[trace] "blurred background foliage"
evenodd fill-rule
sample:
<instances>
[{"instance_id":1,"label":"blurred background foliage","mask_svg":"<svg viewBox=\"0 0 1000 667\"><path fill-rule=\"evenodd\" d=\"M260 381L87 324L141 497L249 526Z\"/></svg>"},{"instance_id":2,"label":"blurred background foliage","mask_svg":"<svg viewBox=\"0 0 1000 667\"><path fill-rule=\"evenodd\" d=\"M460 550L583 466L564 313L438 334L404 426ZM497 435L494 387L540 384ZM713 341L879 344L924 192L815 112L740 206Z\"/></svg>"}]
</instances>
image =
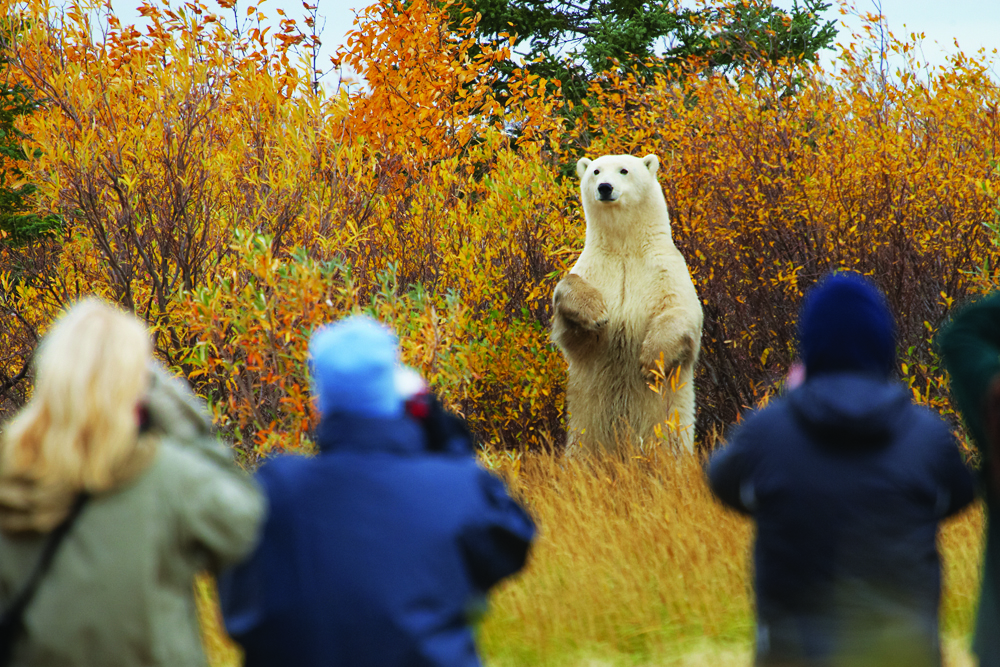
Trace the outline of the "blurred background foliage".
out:
<instances>
[{"instance_id":1,"label":"blurred background foliage","mask_svg":"<svg viewBox=\"0 0 1000 667\"><path fill-rule=\"evenodd\" d=\"M421 370L449 405L467 417L478 439L494 450L557 447L563 442L565 364L548 339L551 291L582 249L585 228L572 166L581 155L657 153L677 245L687 258L706 312L697 384L699 441L710 444L749 407L773 396L794 356L796 313L803 292L828 271L849 267L870 276L887 294L900 322L900 374L919 400L951 415L944 377L928 341L955 304L997 285L998 87L985 62L958 54L942 69L923 68L911 43L870 27L839 53L831 72L815 66L816 51L832 43L831 26L815 18L821 6L809 1L788 14L760 1L723 3L666 18L650 3L585 3L589 17L558 17L572 6L550 2L553 25L524 14L531 3L377 2L363 12L337 59L364 77L363 88L328 90L318 87L309 29L285 18L275 34L253 22L256 4L144 4L145 28L124 25L101 3L82 0L55 7L44 0L3 1L7 22L2 45L8 109L22 108L3 137L22 153L3 152L3 186L24 194L24 213L56 223L39 234L0 244L0 412L11 413L30 394L30 354L49 321L80 295L96 293L134 311L154 328L157 354L192 381L249 464L273 450L307 450L315 415L309 400L304 351L312 329L349 312L366 311L390 323L400 334L405 361ZM619 27L621 40L583 29L599 15ZM249 18L237 30L221 17L230 9ZM890 74L883 65L887 51L908 63ZM673 29L680 51L654 47Z\"/></svg>"}]
</instances>

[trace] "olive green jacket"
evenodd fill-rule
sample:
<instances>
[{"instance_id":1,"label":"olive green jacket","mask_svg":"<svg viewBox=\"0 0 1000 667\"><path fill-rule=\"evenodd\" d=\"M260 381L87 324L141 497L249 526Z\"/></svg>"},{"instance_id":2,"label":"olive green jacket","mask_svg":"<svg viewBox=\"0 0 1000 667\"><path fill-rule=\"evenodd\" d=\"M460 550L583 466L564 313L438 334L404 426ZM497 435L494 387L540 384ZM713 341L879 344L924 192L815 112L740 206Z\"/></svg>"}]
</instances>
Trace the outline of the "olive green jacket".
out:
<instances>
[{"instance_id":1,"label":"olive green jacket","mask_svg":"<svg viewBox=\"0 0 1000 667\"><path fill-rule=\"evenodd\" d=\"M90 498L60 548L25 614L26 631L16 647L14 665L72 665L102 667L159 665L177 667L205 665L193 594L193 576L201 570L215 570L239 560L254 547L265 504L252 479L235 465L229 449L217 440L205 413L184 386L158 371L148 398L152 427L162 435L150 466L130 481L111 492ZM38 559L47 535L36 533L0 534L0 605L6 607L27 580Z\"/></svg>"},{"instance_id":2,"label":"olive green jacket","mask_svg":"<svg viewBox=\"0 0 1000 667\"><path fill-rule=\"evenodd\" d=\"M974 650L979 657L980 667L1000 667L1000 551L1000 490L995 483L988 483L985 472L995 468L994 460L1000 453L991 450L985 423L985 399L992 380L1000 374L1000 293L994 293L959 312L938 338L939 351L950 376L950 387L966 426L982 456L981 477L987 511L987 530L981 591L975 631Z\"/></svg>"}]
</instances>

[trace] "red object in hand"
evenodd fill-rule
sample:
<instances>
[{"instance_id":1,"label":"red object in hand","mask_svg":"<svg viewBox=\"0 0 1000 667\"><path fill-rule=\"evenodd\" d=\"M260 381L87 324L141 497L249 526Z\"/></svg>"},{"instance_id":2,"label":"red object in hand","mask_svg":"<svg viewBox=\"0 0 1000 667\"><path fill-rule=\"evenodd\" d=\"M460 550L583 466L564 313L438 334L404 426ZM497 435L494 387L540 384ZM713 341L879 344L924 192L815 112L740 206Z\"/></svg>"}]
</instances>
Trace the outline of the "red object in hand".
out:
<instances>
[{"instance_id":1,"label":"red object in hand","mask_svg":"<svg viewBox=\"0 0 1000 667\"><path fill-rule=\"evenodd\" d=\"M404 366L399 366L395 375L395 387L403 401L404 409L407 414L419 421L423 421L430 415L432 399L429 388L424 380L414 369Z\"/></svg>"},{"instance_id":2,"label":"red object in hand","mask_svg":"<svg viewBox=\"0 0 1000 667\"><path fill-rule=\"evenodd\" d=\"M404 403L406 413L416 419L421 421L426 419L430 415L431 400L430 393L426 390L409 397Z\"/></svg>"}]
</instances>

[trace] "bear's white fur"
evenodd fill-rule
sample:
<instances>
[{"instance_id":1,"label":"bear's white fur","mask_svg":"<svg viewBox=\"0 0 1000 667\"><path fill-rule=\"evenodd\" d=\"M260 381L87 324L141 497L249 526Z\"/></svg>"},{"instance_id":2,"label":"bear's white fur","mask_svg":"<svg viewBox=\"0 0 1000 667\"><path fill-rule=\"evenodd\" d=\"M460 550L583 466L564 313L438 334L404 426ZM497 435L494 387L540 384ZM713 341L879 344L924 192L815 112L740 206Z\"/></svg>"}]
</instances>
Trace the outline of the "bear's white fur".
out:
<instances>
[{"instance_id":1,"label":"bear's white fur","mask_svg":"<svg viewBox=\"0 0 1000 667\"><path fill-rule=\"evenodd\" d=\"M673 243L666 203L656 176L659 163L657 156L612 156L579 160L577 167L586 222L586 237L583 251L568 275L558 284L553 295L554 318L552 336L568 361L567 405L569 413L568 449L614 451L623 441L650 438L660 423L664 435L676 431L680 444L693 451L695 411L693 372L699 354L703 317L702 308L684 259ZM661 353L666 371L676 373L674 381L662 383L659 393L650 388Z\"/></svg>"}]
</instances>

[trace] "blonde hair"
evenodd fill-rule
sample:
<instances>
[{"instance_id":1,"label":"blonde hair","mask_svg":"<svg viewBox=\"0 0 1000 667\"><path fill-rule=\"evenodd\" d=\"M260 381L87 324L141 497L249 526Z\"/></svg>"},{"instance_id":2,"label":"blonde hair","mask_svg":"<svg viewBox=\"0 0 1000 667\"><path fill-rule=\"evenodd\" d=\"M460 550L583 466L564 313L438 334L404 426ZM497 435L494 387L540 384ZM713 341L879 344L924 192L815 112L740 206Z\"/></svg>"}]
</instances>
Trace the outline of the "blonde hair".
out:
<instances>
[{"instance_id":1,"label":"blonde hair","mask_svg":"<svg viewBox=\"0 0 1000 667\"><path fill-rule=\"evenodd\" d=\"M138 437L138 404L148 385L152 342L142 322L94 297L73 306L44 337L35 355L35 388L30 402L11 420L0 439L0 482L29 484L44 495L70 497L81 491L98 493L112 489L147 467L156 445L148 439Z\"/></svg>"}]
</instances>

